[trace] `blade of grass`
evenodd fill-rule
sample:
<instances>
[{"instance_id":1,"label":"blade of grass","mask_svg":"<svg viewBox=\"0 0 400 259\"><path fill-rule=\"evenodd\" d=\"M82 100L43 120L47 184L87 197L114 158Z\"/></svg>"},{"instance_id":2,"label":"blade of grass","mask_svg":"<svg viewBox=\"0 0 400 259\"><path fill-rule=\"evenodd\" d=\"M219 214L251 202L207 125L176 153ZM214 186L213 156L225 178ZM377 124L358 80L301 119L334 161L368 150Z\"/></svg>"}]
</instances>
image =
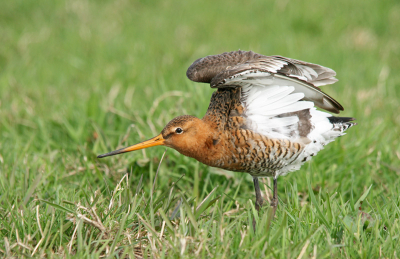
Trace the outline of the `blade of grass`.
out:
<instances>
[{"instance_id":1,"label":"blade of grass","mask_svg":"<svg viewBox=\"0 0 400 259\"><path fill-rule=\"evenodd\" d=\"M329 226L328 222L325 218L325 217L321 211L318 203L314 195L313 191L311 187L311 184L309 176L307 176L307 183L308 187L309 195L311 199L312 204L313 204L317 211L318 218L327 226Z\"/></svg>"}]
</instances>

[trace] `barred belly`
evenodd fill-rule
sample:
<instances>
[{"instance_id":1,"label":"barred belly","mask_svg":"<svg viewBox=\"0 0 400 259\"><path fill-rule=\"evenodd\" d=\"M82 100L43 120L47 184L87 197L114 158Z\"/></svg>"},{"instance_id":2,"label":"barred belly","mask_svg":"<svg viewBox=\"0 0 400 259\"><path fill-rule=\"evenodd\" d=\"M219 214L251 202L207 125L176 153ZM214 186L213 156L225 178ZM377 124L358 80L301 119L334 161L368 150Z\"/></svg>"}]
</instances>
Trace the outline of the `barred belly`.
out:
<instances>
[{"instance_id":1,"label":"barred belly","mask_svg":"<svg viewBox=\"0 0 400 259\"><path fill-rule=\"evenodd\" d=\"M246 172L254 176L260 177L265 176L275 176L276 172L296 161L302 152L304 148L302 144L285 139L271 139L260 134L257 134L249 130L240 129L231 135L229 149L231 154L224 162L222 167L229 170L241 172Z\"/></svg>"}]
</instances>

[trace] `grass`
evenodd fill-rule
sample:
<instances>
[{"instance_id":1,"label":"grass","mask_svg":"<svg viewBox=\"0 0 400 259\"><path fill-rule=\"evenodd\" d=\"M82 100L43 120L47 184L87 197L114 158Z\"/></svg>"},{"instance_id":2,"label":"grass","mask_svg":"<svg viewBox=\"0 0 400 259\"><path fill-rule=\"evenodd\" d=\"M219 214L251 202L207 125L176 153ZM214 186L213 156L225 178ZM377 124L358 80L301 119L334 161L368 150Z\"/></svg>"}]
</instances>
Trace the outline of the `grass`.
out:
<instances>
[{"instance_id":1,"label":"grass","mask_svg":"<svg viewBox=\"0 0 400 259\"><path fill-rule=\"evenodd\" d=\"M400 58L400 4L395 1L256 1L238 2L199 1L195 2L170 0L158 1L17 1L3 1L0 16L0 257L19 257L80 258L84 257L223 258L393 258L399 257L400 209L400 117L399 112ZM322 89L342 103L345 108L344 116L355 116L359 125L350 129L347 135L329 145L299 171L278 179L280 203L274 221L269 215L269 207L265 206L259 216L255 213L253 188L250 176L210 168L168 149L156 175L164 149L160 147L99 160L96 155L144 140L157 134L169 120L178 115L189 114L200 117L205 113L212 90L208 86L190 82L185 76L186 69L196 58L238 49L250 50L267 55L277 54L324 65L336 69L340 82ZM259 228L254 232L250 224L254 216ZM265 180L267 188L262 187L266 197L270 194L269 181Z\"/></svg>"}]
</instances>

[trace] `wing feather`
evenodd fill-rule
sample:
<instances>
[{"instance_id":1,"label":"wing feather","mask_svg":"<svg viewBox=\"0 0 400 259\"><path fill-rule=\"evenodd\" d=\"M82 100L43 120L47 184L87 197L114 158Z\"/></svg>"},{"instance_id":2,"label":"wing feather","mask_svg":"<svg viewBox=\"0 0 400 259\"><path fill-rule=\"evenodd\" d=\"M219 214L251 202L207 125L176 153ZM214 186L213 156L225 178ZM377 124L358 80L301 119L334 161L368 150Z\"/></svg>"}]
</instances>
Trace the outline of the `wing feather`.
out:
<instances>
[{"instance_id":1,"label":"wing feather","mask_svg":"<svg viewBox=\"0 0 400 259\"><path fill-rule=\"evenodd\" d=\"M314 107L313 102L303 101L304 93L295 93L295 87L291 86L270 85L266 84L261 86L257 86L250 84L242 86L241 102L244 108L244 115L246 118L246 126L254 131L269 137L274 138L286 139L291 138L295 139L300 138L299 128L299 117L293 114L293 113Z\"/></svg>"},{"instance_id":2,"label":"wing feather","mask_svg":"<svg viewBox=\"0 0 400 259\"><path fill-rule=\"evenodd\" d=\"M335 72L331 69L319 65L280 56L265 56L249 51L248 52L239 50L218 55L204 57L195 61L189 68L187 72L188 79L198 82L210 83L212 88L241 87L250 84L256 86L277 84L278 85L295 86L295 92L304 93L304 100L313 101L316 106L331 112L338 113L344 109L338 102L328 95L322 92L318 87L324 85L333 83L337 81Z\"/></svg>"}]
</instances>

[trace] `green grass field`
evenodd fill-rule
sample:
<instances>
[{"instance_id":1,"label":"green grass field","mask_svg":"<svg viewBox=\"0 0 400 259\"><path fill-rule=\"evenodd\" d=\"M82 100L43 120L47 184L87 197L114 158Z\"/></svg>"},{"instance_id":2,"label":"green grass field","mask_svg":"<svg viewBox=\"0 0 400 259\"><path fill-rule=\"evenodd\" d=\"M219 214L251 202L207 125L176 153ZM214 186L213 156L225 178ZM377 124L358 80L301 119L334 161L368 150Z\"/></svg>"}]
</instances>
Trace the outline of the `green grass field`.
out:
<instances>
[{"instance_id":1,"label":"green grass field","mask_svg":"<svg viewBox=\"0 0 400 259\"><path fill-rule=\"evenodd\" d=\"M192 1L80 1L17 1L2 1L0 13L0 258L58 257L159 258L398 258L400 254L400 73L400 2L387 0L353 1ZM99 160L97 155L147 139L159 133L170 119L185 113L203 117L213 91L208 85L191 82L185 76L186 69L196 58L238 49L251 50L266 55L280 55L324 65L337 71L339 83L321 88L346 107L341 115L357 117L358 126L351 128L347 135L329 145L299 171L278 179L280 203L274 221L269 216L269 206L265 206L259 217L255 212L253 184L249 175L212 169L169 148L155 176L165 148L159 147ZM254 234L251 224L254 215L259 226ZM271 188L262 185L267 199Z\"/></svg>"}]
</instances>

